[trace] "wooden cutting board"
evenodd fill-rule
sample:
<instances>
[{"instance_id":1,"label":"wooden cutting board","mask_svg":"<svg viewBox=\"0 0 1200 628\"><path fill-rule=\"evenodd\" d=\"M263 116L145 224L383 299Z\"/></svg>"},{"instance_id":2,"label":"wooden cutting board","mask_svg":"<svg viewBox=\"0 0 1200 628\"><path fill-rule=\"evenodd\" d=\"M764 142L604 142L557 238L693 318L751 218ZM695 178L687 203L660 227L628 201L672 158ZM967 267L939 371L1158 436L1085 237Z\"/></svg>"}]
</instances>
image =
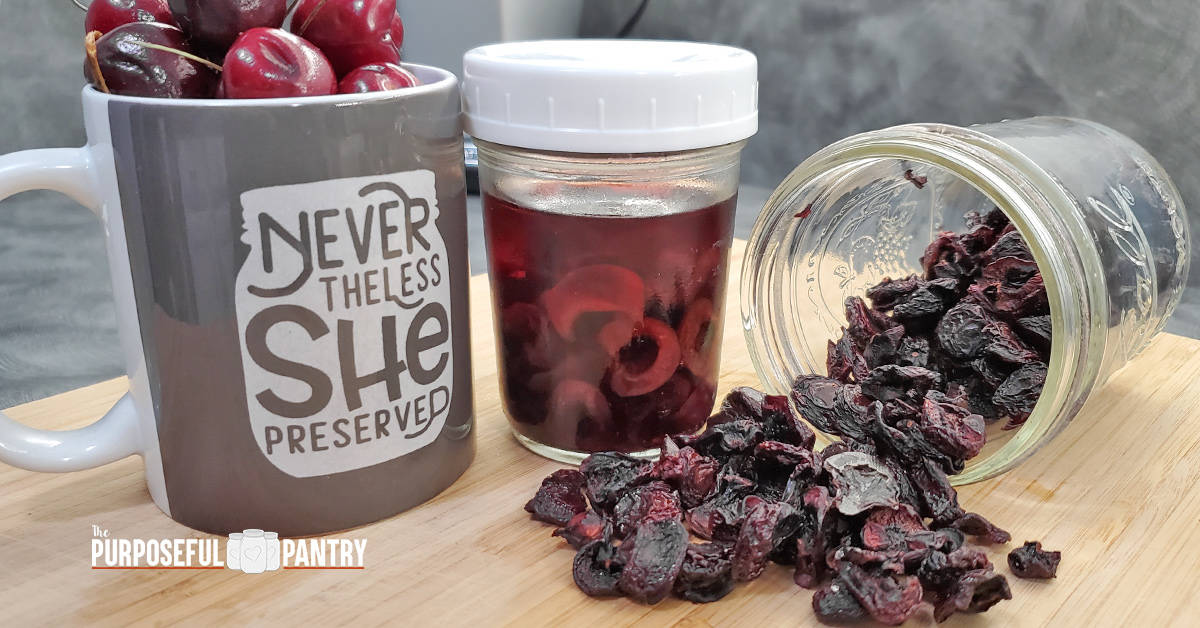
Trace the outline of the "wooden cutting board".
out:
<instances>
[{"instance_id":1,"label":"wooden cutting board","mask_svg":"<svg viewBox=\"0 0 1200 628\"><path fill-rule=\"evenodd\" d=\"M105 571L90 569L89 550L93 524L123 538L207 537L168 520L151 502L144 485L140 458L132 458L90 471L55 476L0 467L0 612L6 625L248 622L297 624L516 625L570 624L817 625L810 609L811 592L793 585L789 569L772 565L761 579L740 587L720 602L701 606L672 599L650 608L621 599L591 600L574 588L569 571L573 552L521 509L544 476L560 466L526 452L511 436L499 403L487 278L476 276L471 287L476 392L478 455L469 471L438 499L390 519L336 536L367 540L364 571L281 571L250 576L239 572L167 570ZM1163 626L1200 624L1200 342L1164 334L1093 399L1065 433L1014 472L961 490L961 502L1011 530L1015 543L1034 538L1065 554L1057 579L1048 583L1011 579L1014 599L978 616L957 616L945 625ZM42 428L63 429L83 426L98 417L125 389L124 379L110 381L8 410L14 418ZM731 287L720 388L757 383L738 326L736 286ZM1004 574L1006 547L991 556ZM924 615L909 624L933 624ZM740 266L740 248L731 268Z\"/></svg>"}]
</instances>

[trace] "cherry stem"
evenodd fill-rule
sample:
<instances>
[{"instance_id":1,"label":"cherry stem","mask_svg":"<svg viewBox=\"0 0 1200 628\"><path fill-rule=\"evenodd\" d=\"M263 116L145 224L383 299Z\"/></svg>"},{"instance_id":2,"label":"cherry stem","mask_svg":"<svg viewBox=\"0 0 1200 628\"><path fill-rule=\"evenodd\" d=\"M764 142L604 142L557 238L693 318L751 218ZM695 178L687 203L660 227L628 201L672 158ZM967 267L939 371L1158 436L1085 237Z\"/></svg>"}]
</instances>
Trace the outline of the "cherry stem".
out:
<instances>
[{"instance_id":1,"label":"cherry stem","mask_svg":"<svg viewBox=\"0 0 1200 628\"><path fill-rule=\"evenodd\" d=\"M135 40L130 42L146 48L172 53L185 58L189 59L207 66L218 72L222 72L224 67L211 61L190 53L173 48L148 42Z\"/></svg>"},{"instance_id":2,"label":"cherry stem","mask_svg":"<svg viewBox=\"0 0 1200 628\"><path fill-rule=\"evenodd\" d=\"M97 39L101 36L100 31L91 31L85 37L85 47L86 61L92 74L92 78L96 81L98 88L104 93L111 93L107 86L98 62L96 44Z\"/></svg>"},{"instance_id":3,"label":"cherry stem","mask_svg":"<svg viewBox=\"0 0 1200 628\"><path fill-rule=\"evenodd\" d=\"M74 5L80 9L86 12L89 7L78 0L70 0Z\"/></svg>"},{"instance_id":4,"label":"cherry stem","mask_svg":"<svg viewBox=\"0 0 1200 628\"><path fill-rule=\"evenodd\" d=\"M296 34L302 36L315 17L324 6L328 0L321 0L302 24Z\"/></svg>"}]
</instances>

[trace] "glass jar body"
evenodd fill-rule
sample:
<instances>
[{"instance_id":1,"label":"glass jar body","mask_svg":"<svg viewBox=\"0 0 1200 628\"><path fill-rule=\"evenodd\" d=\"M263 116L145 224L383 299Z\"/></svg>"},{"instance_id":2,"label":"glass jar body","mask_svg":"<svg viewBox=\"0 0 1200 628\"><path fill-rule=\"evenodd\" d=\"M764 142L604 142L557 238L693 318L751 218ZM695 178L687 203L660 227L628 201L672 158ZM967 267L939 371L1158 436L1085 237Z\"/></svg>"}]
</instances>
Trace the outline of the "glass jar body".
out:
<instances>
[{"instance_id":1,"label":"glass jar body","mask_svg":"<svg viewBox=\"0 0 1200 628\"><path fill-rule=\"evenodd\" d=\"M1014 467L1061 431L1073 419L1092 392L1147 344L1175 308L1186 281L1190 245L1183 205L1169 178L1146 151L1126 137L1094 123L1066 118L1033 118L965 128L946 125L908 125L858 135L829 146L802 163L776 191L754 227L742 273L742 316L752 358L767 389L783 394L798 374L825 374L825 346L845 324L842 303L885 278L921 274L924 249L941 230L964 231L966 213L1001 208L1026 240L1045 282L1053 330L1047 380L1031 416L1019 430L1003 431L1000 424L988 426L988 444L953 481L964 483L991 477Z\"/></svg>"},{"instance_id":2,"label":"glass jar body","mask_svg":"<svg viewBox=\"0 0 1200 628\"><path fill-rule=\"evenodd\" d=\"M728 256L736 198L741 143L697 150L655 154L605 155L543 152L479 142L480 179L493 299L502 400L517 440L537 453L571 463L597 450L649 453L668 434L690 433L700 428L712 409L719 362Z\"/></svg>"}]
</instances>

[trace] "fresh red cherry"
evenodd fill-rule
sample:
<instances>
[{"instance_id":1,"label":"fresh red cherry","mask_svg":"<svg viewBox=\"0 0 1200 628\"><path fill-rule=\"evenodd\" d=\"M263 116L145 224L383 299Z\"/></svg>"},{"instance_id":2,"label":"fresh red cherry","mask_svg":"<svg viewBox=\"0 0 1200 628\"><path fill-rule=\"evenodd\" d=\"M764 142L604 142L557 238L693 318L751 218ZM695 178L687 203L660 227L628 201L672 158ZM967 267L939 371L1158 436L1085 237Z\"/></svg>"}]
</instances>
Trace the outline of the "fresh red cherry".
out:
<instances>
[{"instance_id":1,"label":"fresh red cherry","mask_svg":"<svg viewBox=\"0 0 1200 628\"><path fill-rule=\"evenodd\" d=\"M278 28L252 28L239 35L225 56L221 85L223 97L232 99L307 96L334 94L337 90L337 81L329 62L315 46L297 36Z\"/></svg>"},{"instance_id":2,"label":"fresh red cherry","mask_svg":"<svg viewBox=\"0 0 1200 628\"><path fill-rule=\"evenodd\" d=\"M339 83L339 93L346 94L385 91L415 86L420 84L418 79L412 73L398 65L390 63L381 63L362 66L353 70L345 75Z\"/></svg>"},{"instance_id":3,"label":"fresh red cherry","mask_svg":"<svg viewBox=\"0 0 1200 628\"><path fill-rule=\"evenodd\" d=\"M399 14L394 13L390 30L392 42L397 49L402 49L404 38L404 27L403 22Z\"/></svg>"},{"instance_id":4,"label":"fresh red cherry","mask_svg":"<svg viewBox=\"0 0 1200 628\"><path fill-rule=\"evenodd\" d=\"M167 0L92 0L88 6L85 19L85 33L96 31L104 34L122 25L134 22L157 22L173 26L178 26Z\"/></svg>"},{"instance_id":5,"label":"fresh red cherry","mask_svg":"<svg viewBox=\"0 0 1200 628\"><path fill-rule=\"evenodd\" d=\"M396 13L396 0L300 0L292 17L291 30L315 44L329 59L339 76L361 66L376 63L398 63L400 59L399 44L393 40L392 30Z\"/></svg>"},{"instance_id":6,"label":"fresh red cherry","mask_svg":"<svg viewBox=\"0 0 1200 628\"><path fill-rule=\"evenodd\" d=\"M175 26L152 22L131 22L118 27L101 37L99 32L90 32L85 40L85 75L91 84L101 91L123 95L174 98L210 98L218 78L218 66L194 55L188 46L183 31Z\"/></svg>"},{"instance_id":7,"label":"fresh red cherry","mask_svg":"<svg viewBox=\"0 0 1200 628\"><path fill-rule=\"evenodd\" d=\"M260 27L277 28L283 23L287 10L287 0L187 0L186 9L185 26L192 37L201 45L211 50L223 52L235 41L240 34L252 28Z\"/></svg>"}]
</instances>

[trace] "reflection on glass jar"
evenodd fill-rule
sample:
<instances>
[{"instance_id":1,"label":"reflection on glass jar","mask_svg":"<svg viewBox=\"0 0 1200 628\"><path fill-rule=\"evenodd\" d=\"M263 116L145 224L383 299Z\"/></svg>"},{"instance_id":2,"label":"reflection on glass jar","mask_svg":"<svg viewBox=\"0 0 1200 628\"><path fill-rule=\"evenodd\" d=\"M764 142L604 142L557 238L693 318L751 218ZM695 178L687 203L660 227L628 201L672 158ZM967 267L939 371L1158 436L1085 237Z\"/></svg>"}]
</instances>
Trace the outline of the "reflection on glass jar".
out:
<instances>
[{"instance_id":1,"label":"reflection on glass jar","mask_svg":"<svg viewBox=\"0 0 1200 628\"><path fill-rule=\"evenodd\" d=\"M752 359L767 389L784 394L798 374L825 374L826 343L841 334L844 301L885 279L922 273L921 256L941 230L966 231L965 214L1000 208L1023 236L1043 278L1049 304L1052 331L1048 375L1035 409L1020 429L1005 432L1002 421L988 426L985 449L953 481L961 484L994 476L1014 467L1060 432L1077 414L1085 401L1159 332L1177 304L1185 284L1191 247L1183 205L1169 177L1147 152L1131 140L1102 125L1069 118L1033 118L965 128L947 125L907 125L858 135L826 147L800 165L775 192L753 230L742 272L742 315Z\"/></svg>"}]
</instances>

